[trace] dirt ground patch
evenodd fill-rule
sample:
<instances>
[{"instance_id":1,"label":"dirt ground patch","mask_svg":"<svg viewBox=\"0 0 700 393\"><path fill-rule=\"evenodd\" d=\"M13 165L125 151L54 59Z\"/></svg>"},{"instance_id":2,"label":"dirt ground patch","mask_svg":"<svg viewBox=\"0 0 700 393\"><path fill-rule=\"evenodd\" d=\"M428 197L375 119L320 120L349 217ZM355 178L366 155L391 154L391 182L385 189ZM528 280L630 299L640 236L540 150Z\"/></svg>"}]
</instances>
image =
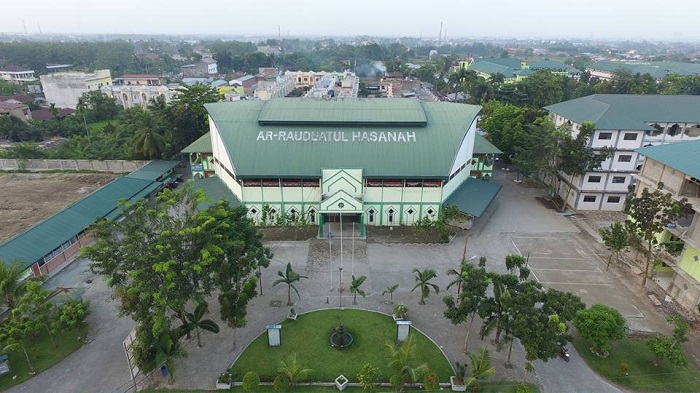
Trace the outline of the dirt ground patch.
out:
<instances>
[{"instance_id":1,"label":"dirt ground patch","mask_svg":"<svg viewBox=\"0 0 700 393\"><path fill-rule=\"evenodd\" d=\"M0 237L0 243L58 212L67 206L94 191L117 177L111 174L73 173L0 173Z\"/></svg>"},{"instance_id":2,"label":"dirt ground patch","mask_svg":"<svg viewBox=\"0 0 700 393\"><path fill-rule=\"evenodd\" d=\"M307 226L305 227L259 227L258 230L263 236L263 241L298 241L305 240L316 237L319 228L315 226Z\"/></svg>"}]
</instances>

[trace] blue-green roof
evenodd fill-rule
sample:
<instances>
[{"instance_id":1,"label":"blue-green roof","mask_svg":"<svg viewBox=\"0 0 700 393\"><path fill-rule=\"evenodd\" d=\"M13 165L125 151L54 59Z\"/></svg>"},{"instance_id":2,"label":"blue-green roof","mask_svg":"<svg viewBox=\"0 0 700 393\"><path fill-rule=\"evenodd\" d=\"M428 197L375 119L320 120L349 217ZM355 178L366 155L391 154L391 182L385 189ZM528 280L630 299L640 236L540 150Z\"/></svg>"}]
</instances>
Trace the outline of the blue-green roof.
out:
<instances>
[{"instance_id":1,"label":"blue-green roof","mask_svg":"<svg viewBox=\"0 0 700 393\"><path fill-rule=\"evenodd\" d=\"M142 167L131 173L126 177L135 178L148 180L155 181L162 181L161 176L166 173L170 171L178 165L181 161L175 161L153 160L148 163Z\"/></svg>"},{"instance_id":2,"label":"blue-green roof","mask_svg":"<svg viewBox=\"0 0 700 393\"><path fill-rule=\"evenodd\" d=\"M502 151L481 135L477 133L475 136L474 148L473 150L474 154L502 154Z\"/></svg>"},{"instance_id":3,"label":"blue-green roof","mask_svg":"<svg viewBox=\"0 0 700 393\"><path fill-rule=\"evenodd\" d=\"M680 95L637 95L615 94L596 94L551 105L544 108L549 111L562 116L579 124L588 121L594 122L597 130L655 130L650 124L670 122L676 123L700 123L700 96Z\"/></svg>"},{"instance_id":4,"label":"blue-green roof","mask_svg":"<svg viewBox=\"0 0 700 393\"><path fill-rule=\"evenodd\" d=\"M212 150L211 136L209 132L207 132L199 138L194 142L181 151L183 153L210 153L214 150Z\"/></svg>"},{"instance_id":5,"label":"blue-green roof","mask_svg":"<svg viewBox=\"0 0 700 393\"><path fill-rule=\"evenodd\" d=\"M694 178L700 179L700 140L694 141L687 141L648 147L644 147L636 149L640 154L652 159Z\"/></svg>"},{"instance_id":6,"label":"blue-green roof","mask_svg":"<svg viewBox=\"0 0 700 393\"><path fill-rule=\"evenodd\" d=\"M240 206L241 202L221 180L221 179L215 176L209 176L211 177L196 180L190 183L193 189L203 189L211 200L210 202L204 202L199 205L199 209L205 209L211 205L221 200L227 200L232 207Z\"/></svg>"},{"instance_id":7,"label":"blue-green roof","mask_svg":"<svg viewBox=\"0 0 700 393\"><path fill-rule=\"evenodd\" d=\"M470 215L478 217L482 216L491 203L495 198L502 187L495 183L472 178L468 178L445 201L444 206L456 205L459 210Z\"/></svg>"},{"instance_id":8,"label":"blue-green roof","mask_svg":"<svg viewBox=\"0 0 700 393\"><path fill-rule=\"evenodd\" d=\"M163 187L162 176L178 165L180 161L167 161L155 160L124 177L116 179L78 201L68 206L59 212L21 233L0 244L0 261L11 263L18 260L22 262L23 269L28 267L43 256L49 253L91 225L99 218L116 219L121 215L121 210L117 205L122 198L132 203L146 197Z\"/></svg>"},{"instance_id":9,"label":"blue-green roof","mask_svg":"<svg viewBox=\"0 0 700 393\"><path fill-rule=\"evenodd\" d=\"M26 268L39 259L94 223L96 219L103 217L115 217L119 215L117 203L120 199L133 200L145 190L151 188L154 182L150 180L126 177L122 177L111 182L22 233L8 240L0 246L0 260L6 263L10 263L18 260L22 262L22 269Z\"/></svg>"},{"instance_id":10,"label":"blue-green roof","mask_svg":"<svg viewBox=\"0 0 700 393\"><path fill-rule=\"evenodd\" d=\"M700 75L700 64L694 63L688 63L667 61L657 62L631 62L609 61L601 61L590 64L586 69L590 69L611 72L616 72L620 70L625 70L635 74L648 74L657 79L663 78L666 75L673 73L681 75Z\"/></svg>"},{"instance_id":11,"label":"blue-green roof","mask_svg":"<svg viewBox=\"0 0 700 393\"><path fill-rule=\"evenodd\" d=\"M447 178L462 140L479 113L481 106L439 102L423 102L401 99L354 99L320 100L279 98L268 101L253 101L225 102L206 104L212 123L220 134L237 176L244 178L278 177L319 178L322 168L361 168L365 177L429 178ZM392 126L348 125L349 114L359 114L358 109L367 109L370 104L383 110L371 114L372 122L383 123L395 121L409 112L417 112L406 118L412 123L425 116L426 125L400 124ZM258 120L269 104L278 108L280 100L286 108L285 113L292 113L295 106L300 107L299 124L261 125ZM333 116L323 113L326 106L339 120L338 124L331 123ZM311 124L317 116L324 122L317 125Z\"/></svg>"},{"instance_id":12,"label":"blue-green roof","mask_svg":"<svg viewBox=\"0 0 700 393\"><path fill-rule=\"evenodd\" d=\"M497 64L492 62L488 60L480 60L475 62L471 65L470 69L483 73L491 75L496 74L501 74L508 78L513 78L515 75L514 69L505 65ZM518 69L520 67L518 64Z\"/></svg>"}]
</instances>

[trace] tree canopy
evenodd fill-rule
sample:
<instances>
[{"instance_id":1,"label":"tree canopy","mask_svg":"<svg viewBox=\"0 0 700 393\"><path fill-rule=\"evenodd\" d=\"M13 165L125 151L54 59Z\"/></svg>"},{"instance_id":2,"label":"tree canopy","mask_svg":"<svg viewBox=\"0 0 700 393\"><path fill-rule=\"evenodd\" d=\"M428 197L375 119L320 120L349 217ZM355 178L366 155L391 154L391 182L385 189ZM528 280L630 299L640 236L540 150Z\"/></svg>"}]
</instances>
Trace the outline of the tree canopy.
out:
<instances>
[{"instance_id":1,"label":"tree canopy","mask_svg":"<svg viewBox=\"0 0 700 393\"><path fill-rule=\"evenodd\" d=\"M256 277L251 272L259 266L267 266L271 257L270 251L264 247L251 221L246 218L245 207L233 208L223 200L205 209L198 209L206 197L202 190L193 191L188 185L177 191L163 190L153 206L144 201L133 204L121 203L125 219L117 221L104 220L97 223L92 231L96 242L83 250L83 254L93 261L90 267L93 272L103 276L119 301L120 314L132 317L137 324L136 363L143 369L151 369L157 353L157 342L165 336L176 337L170 321L175 317L183 324L187 324L186 312L192 302L200 304L216 289L220 291L221 317L230 324L240 326L245 317L244 311L247 300L255 296Z\"/></svg>"}]
</instances>

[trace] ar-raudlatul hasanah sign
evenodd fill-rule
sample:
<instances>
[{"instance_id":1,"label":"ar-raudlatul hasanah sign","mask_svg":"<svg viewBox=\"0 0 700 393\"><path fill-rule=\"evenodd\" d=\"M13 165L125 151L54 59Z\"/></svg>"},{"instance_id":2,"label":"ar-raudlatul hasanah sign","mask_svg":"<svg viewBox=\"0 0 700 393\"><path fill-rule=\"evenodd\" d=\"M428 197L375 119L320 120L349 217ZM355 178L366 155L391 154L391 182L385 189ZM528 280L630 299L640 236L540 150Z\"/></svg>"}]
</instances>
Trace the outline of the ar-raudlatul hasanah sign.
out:
<instances>
[{"instance_id":1,"label":"ar-raudlatul hasanah sign","mask_svg":"<svg viewBox=\"0 0 700 393\"><path fill-rule=\"evenodd\" d=\"M279 141L302 142L373 142L377 143L392 142L403 143L416 142L416 131L280 131L276 132L272 131L260 131L257 136L256 141Z\"/></svg>"}]
</instances>

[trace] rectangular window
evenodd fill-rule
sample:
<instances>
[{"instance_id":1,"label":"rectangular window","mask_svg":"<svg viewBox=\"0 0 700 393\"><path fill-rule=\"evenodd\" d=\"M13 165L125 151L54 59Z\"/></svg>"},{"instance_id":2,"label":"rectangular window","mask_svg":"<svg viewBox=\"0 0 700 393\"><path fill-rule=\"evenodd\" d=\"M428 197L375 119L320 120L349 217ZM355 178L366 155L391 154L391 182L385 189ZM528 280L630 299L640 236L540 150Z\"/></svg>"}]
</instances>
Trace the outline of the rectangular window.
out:
<instances>
[{"instance_id":1,"label":"rectangular window","mask_svg":"<svg viewBox=\"0 0 700 393\"><path fill-rule=\"evenodd\" d=\"M631 162L632 155L619 155L618 158L618 162Z\"/></svg>"},{"instance_id":2,"label":"rectangular window","mask_svg":"<svg viewBox=\"0 0 700 393\"><path fill-rule=\"evenodd\" d=\"M607 203L619 203L621 198L620 196L609 196L607 199Z\"/></svg>"},{"instance_id":3,"label":"rectangular window","mask_svg":"<svg viewBox=\"0 0 700 393\"><path fill-rule=\"evenodd\" d=\"M624 140L637 140L638 134L636 133L625 133L624 136Z\"/></svg>"},{"instance_id":4,"label":"rectangular window","mask_svg":"<svg viewBox=\"0 0 700 393\"><path fill-rule=\"evenodd\" d=\"M619 184L624 184L626 180L626 178L622 176L614 176L612 179L612 183Z\"/></svg>"},{"instance_id":5,"label":"rectangular window","mask_svg":"<svg viewBox=\"0 0 700 393\"><path fill-rule=\"evenodd\" d=\"M589 176L588 178L588 182L593 183L600 183L601 180L601 176Z\"/></svg>"},{"instance_id":6,"label":"rectangular window","mask_svg":"<svg viewBox=\"0 0 700 393\"><path fill-rule=\"evenodd\" d=\"M598 138L600 140L611 140L612 138L612 133L610 132L600 132Z\"/></svg>"},{"instance_id":7,"label":"rectangular window","mask_svg":"<svg viewBox=\"0 0 700 393\"><path fill-rule=\"evenodd\" d=\"M583 201L584 202L595 202L597 198L596 196L584 196Z\"/></svg>"}]
</instances>

